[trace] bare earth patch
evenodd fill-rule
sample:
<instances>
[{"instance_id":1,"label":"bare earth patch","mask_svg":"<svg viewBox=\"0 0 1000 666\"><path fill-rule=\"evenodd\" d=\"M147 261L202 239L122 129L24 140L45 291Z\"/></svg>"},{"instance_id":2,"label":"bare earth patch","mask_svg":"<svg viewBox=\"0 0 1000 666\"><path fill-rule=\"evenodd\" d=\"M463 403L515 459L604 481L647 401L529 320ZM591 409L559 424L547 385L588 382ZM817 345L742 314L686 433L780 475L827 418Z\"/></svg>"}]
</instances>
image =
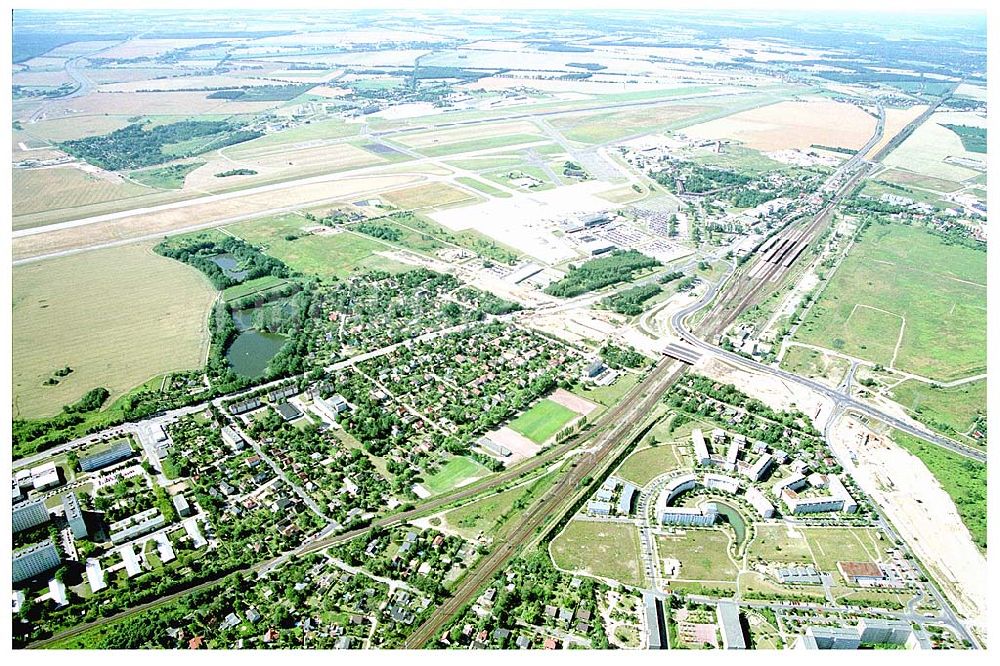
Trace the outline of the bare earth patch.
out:
<instances>
[{"instance_id":1,"label":"bare earth patch","mask_svg":"<svg viewBox=\"0 0 1000 666\"><path fill-rule=\"evenodd\" d=\"M486 436L493 441L509 449L513 454L504 461L507 466L512 465L519 461L536 455L542 448L540 445L536 444L526 437L506 426L497 430L487 433Z\"/></svg>"},{"instance_id":2,"label":"bare earth patch","mask_svg":"<svg viewBox=\"0 0 1000 666\"><path fill-rule=\"evenodd\" d=\"M915 456L886 439L872 438L865 444L858 438L865 430L852 419L841 419L832 430L830 442L855 480L882 508L921 561L930 568L956 606L959 613L981 627L985 627L987 563L984 556L975 546L951 499L925 465ZM851 452L858 458L856 464L851 461Z\"/></svg>"},{"instance_id":3,"label":"bare earth patch","mask_svg":"<svg viewBox=\"0 0 1000 666\"><path fill-rule=\"evenodd\" d=\"M550 395L549 399L581 415L587 415L598 407L596 404L560 388Z\"/></svg>"}]
</instances>

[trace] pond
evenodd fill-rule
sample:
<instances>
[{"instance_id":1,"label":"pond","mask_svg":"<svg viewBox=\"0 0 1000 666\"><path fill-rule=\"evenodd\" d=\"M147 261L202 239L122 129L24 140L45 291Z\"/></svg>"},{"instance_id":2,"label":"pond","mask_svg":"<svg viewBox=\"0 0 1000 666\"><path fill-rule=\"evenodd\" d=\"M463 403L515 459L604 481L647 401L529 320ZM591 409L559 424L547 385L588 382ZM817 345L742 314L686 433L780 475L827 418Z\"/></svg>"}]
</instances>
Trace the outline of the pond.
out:
<instances>
[{"instance_id":1,"label":"pond","mask_svg":"<svg viewBox=\"0 0 1000 666\"><path fill-rule=\"evenodd\" d=\"M230 366L236 373L247 378L256 379L264 375L268 364L280 349L287 339L284 335L260 331L254 328L253 318L254 314L254 308L232 311L232 317L236 328L240 333L227 350L226 356Z\"/></svg>"},{"instance_id":2,"label":"pond","mask_svg":"<svg viewBox=\"0 0 1000 666\"><path fill-rule=\"evenodd\" d=\"M731 506L725 503L717 501L712 502L720 515L733 527L735 533L737 549L741 546L746 537L746 525L741 513Z\"/></svg>"},{"instance_id":3,"label":"pond","mask_svg":"<svg viewBox=\"0 0 1000 666\"><path fill-rule=\"evenodd\" d=\"M241 281L248 275L248 271L240 269L240 265L236 257L229 253L224 253L210 257L211 261L221 268L225 276L233 280Z\"/></svg>"},{"instance_id":4,"label":"pond","mask_svg":"<svg viewBox=\"0 0 1000 666\"><path fill-rule=\"evenodd\" d=\"M226 358L231 368L238 374L244 377L255 379L264 376L268 364L285 343L286 339L283 335L268 333L251 329L241 332L226 352Z\"/></svg>"}]
</instances>

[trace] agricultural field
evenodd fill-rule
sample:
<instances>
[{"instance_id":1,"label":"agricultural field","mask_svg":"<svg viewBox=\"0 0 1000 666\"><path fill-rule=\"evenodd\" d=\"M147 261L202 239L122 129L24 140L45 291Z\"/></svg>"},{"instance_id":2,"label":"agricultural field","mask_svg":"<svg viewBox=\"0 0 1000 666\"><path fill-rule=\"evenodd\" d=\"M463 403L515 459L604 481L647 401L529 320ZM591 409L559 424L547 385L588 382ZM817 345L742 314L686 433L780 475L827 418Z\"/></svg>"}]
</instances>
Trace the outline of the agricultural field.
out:
<instances>
[{"instance_id":1,"label":"agricultural field","mask_svg":"<svg viewBox=\"0 0 1000 666\"><path fill-rule=\"evenodd\" d=\"M982 162L984 158L982 153L969 152L965 147L959 135L941 123L946 122L951 123L953 118L961 121L963 117L972 114L944 114L936 113L884 159L886 165L903 168L939 179L954 181L962 181L977 176L981 171L945 162L947 157L964 157Z\"/></svg>"},{"instance_id":2,"label":"agricultural field","mask_svg":"<svg viewBox=\"0 0 1000 666\"><path fill-rule=\"evenodd\" d=\"M918 117L927 107L923 105L915 105L905 109L898 109L889 107L885 108L885 124L882 137L869 151L866 156L869 160L886 145L909 123Z\"/></svg>"},{"instance_id":3,"label":"agricultural field","mask_svg":"<svg viewBox=\"0 0 1000 666\"><path fill-rule=\"evenodd\" d=\"M553 561L559 569L613 580L629 585L640 587L646 583L641 566L642 561L637 527L630 524L619 524L601 521L571 520L550 545L550 551Z\"/></svg>"},{"instance_id":4,"label":"agricultural field","mask_svg":"<svg viewBox=\"0 0 1000 666\"><path fill-rule=\"evenodd\" d=\"M727 583L735 581L740 569L729 555L729 537L725 531L717 529L700 528L698 529L685 529L674 535L656 536L656 547L659 559L675 559L681 563L677 579L684 581L697 581L711 584L717 582Z\"/></svg>"},{"instance_id":5,"label":"agricultural field","mask_svg":"<svg viewBox=\"0 0 1000 666\"><path fill-rule=\"evenodd\" d=\"M917 419L950 434L967 434L979 418L985 416L987 405L987 381L983 379L953 387L940 387L913 380L906 380L891 390L891 398L901 405Z\"/></svg>"},{"instance_id":6,"label":"agricultural field","mask_svg":"<svg viewBox=\"0 0 1000 666\"><path fill-rule=\"evenodd\" d=\"M961 184L956 182L928 176L905 169L899 168L893 168L879 174L878 178L883 181L920 189L944 193L949 193L961 188Z\"/></svg>"},{"instance_id":7,"label":"agricultural field","mask_svg":"<svg viewBox=\"0 0 1000 666\"><path fill-rule=\"evenodd\" d=\"M421 484L433 494L439 494L467 484L475 480L488 475L491 471L469 457L458 456L451 459Z\"/></svg>"},{"instance_id":8,"label":"agricultural field","mask_svg":"<svg viewBox=\"0 0 1000 666\"><path fill-rule=\"evenodd\" d=\"M39 226L30 215L39 212L57 210L73 216L74 210L85 206L134 198L153 193L150 189L115 176L99 176L87 173L79 169L69 167L44 169L13 169L12 174L12 185L14 230ZM42 219L41 224L48 223Z\"/></svg>"},{"instance_id":9,"label":"agricultural field","mask_svg":"<svg viewBox=\"0 0 1000 666\"><path fill-rule=\"evenodd\" d=\"M208 345L207 316L217 292L197 270L153 253L149 244L136 244L61 257L15 267L13 274L13 388L15 417L29 418L53 415L94 387L106 387L111 393L109 401L164 372L197 368L203 364ZM54 385L43 384L57 369L69 366L74 370Z\"/></svg>"},{"instance_id":10,"label":"agricultural field","mask_svg":"<svg viewBox=\"0 0 1000 666\"><path fill-rule=\"evenodd\" d=\"M545 443L578 415L572 410L549 399L543 399L508 424L510 428L538 444Z\"/></svg>"},{"instance_id":11,"label":"agricultural field","mask_svg":"<svg viewBox=\"0 0 1000 666\"><path fill-rule=\"evenodd\" d=\"M249 242L262 247L266 253L282 261L294 270L322 277L345 277L353 272L372 269L401 270L407 268L375 253L392 249L391 245L366 236L349 232L322 234L305 234L301 229L312 224L302 216L292 213L276 217L239 223L225 227L227 231Z\"/></svg>"},{"instance_id":12,"label":"agricultural field","mask_svg":"<svg viewBox=\"0 0 1000 666\"><path fill-rule=\"evenodd\" d=\"M924 442L899 431L893 431L892 440L920 459L935 477L954 502L959 514L972 536L974 542L981 549L985 551L987 547L987 469L984 464Z\"/></svg>"},{"instance_id":13,"label":"agricultural field","mask_svg":"<svg viewBox=\"0 0 1000 666\"><path fill-rule=\"evenodd\" d=\"M986 338L986 253L957 245L949 245L923 229L899 224L874 224L866 231L832 278L796 334L795 340L839 351L876 363L939 380L955 379L984 371Z\"/></svg>"},{"instance_id":14,"label":"agricultural field","mask_svg":"<svg viewBox=\"0 0 1000 666\"><path fill-rule=\"evenodd\" d=\"M875 131L876 119L852 104L830 101L783 101L740 112L727 117L686 128L684 132L690 136L707 139L733 139L750 148L765 152L790 149L809 150L813 144L853 149L861 148Z\"/></svg>"}]
</instances>

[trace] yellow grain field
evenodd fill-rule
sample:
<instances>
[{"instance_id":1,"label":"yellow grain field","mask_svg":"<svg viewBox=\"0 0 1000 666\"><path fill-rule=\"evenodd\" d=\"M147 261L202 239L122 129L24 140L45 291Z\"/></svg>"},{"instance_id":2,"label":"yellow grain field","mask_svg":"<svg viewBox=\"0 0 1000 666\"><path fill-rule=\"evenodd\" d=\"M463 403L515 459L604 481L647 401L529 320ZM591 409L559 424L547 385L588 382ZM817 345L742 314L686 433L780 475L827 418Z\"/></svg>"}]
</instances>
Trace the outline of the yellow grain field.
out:
<instances>
[{"instance_id":1,"label":"yellow grain field","mask_svg":"<svg viewBox=\"0 0 1000 666\"><path fill-rule=\"evenodd\" d=\"M854 105L830 101L787 101L742 112L723 118L686 128L683 132L689 136L704 139L731 139L739 141L751 148L766 152L790 149L808 150L813 144L854 149L860 149L873 134L876 126L876 119Z\"/></svg>"},{"instance_id":2,"label":"yellow grain field","mask_svg":"<svg viewBox=\"0 0 1000 666\"><path fill-rule=\"evenodd\" d=\"M885 109L885 125L882 139L866 154L866 158L871 158L899 133L906 125L915 119L927 109L926 105L919 105L904 109Z\"/></svg>"},{"instance_id":3,"label":"yellow grain field","mask_svg":"<svg viewBox=\"0 0 1000 666\"><path fill-rule=\"evenodd\" d=\"M31 222L18 217L42 211L72 209L93 204L130 198L151 193L151 189L117 178L96 176L75 168L30 169L14 169L12 175L13 225L15 229L33 226Z\"/></svg>"},{"instance_id":4,"label":"yellow grain field","mask_svg":"<svg viewBox=\"0 0 1000 666\"><path fill-rule=\"evenodd\" d=\"M15 417L39 417L53 414L94 387L105 386L114 398L157 375L170 371L195 368L202 364L208 347L207 318L217 292L197 270L153 253L150 242L93 251L17 266L13 270L13 412ZM42 385L54 371L69 365L74 371L54 386Z\"/></svg>"}]
</instances>

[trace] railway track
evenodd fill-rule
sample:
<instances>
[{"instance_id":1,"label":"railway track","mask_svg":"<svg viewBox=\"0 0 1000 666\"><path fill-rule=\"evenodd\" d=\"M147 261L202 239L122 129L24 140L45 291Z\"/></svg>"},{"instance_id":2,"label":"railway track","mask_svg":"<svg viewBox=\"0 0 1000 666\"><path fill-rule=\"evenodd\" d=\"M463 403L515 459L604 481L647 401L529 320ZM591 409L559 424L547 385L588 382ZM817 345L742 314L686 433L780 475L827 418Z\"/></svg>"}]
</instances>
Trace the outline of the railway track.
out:
<instances>
[{"instance_id":1,"label":"railway track","mask_svg":"<svg viewBox=\"0 0 1000 666\"><path fill-rule=\"evenodd\" d=\"M312 540L287 553L251 566L250 571L260 574L280 566L290 558L317 552L364 535L374 527L392 527L465 500L470 500L531 473L562 458L565 454L581 445L581 438L579 435L558 446L525 462L477 484L473 484L422 503L413 509L383 517L364 527ZM174 593L92 622L80 624L28 645L32 649L45 647L131 615L161 606L175 599L219 584L234 574L226 573ZM583 442L605 435L611 438L629 412L631 403L648 396L650 383L672 364L662 361L641 383L636 385L617 405L598 418L591 429L583 433ZM552 494L551 489L541 502L547 506L553 504L544 500ZM565 483L559 482L553 487L566 488ZM575 484L586 475L574 477ZM536 515L531 511L523 516ZM594 457L590 452L586 457Z\"/></svg>"},{"instance_id":2,"label":"railway track","mask_svg":"<svg viewBox=\"0 0 1000 666\"><path fill-rule=\"evenodd\" d=\"M777 287L777 280L789 270L796 260L815 240L828 223L835 209L846 195L870 172L870 168L863 168L845 181L834 197L803 228L794 223L777 234L774 239L761 246L764 251L759 251L758 258L740 275L744 279L733 288L726 291L716 303L711 312L699 324L700 331L706 336L711 338L720 334L728 328L740 314L755 303L767 297L774 289L764 289L771 282Z\"/></svg>"},{"instance_id":3,"label":"railway track","mask_svg":"<svg viewBox=\"0 0 1000 666\"><path fill-rule=\"evenodd\" d=\"M595 446L581 456L576 465L522 515L518 523L506 540L487 555L461 582L452 593L408 639L404 647L411 649L424 648L473 599L478 591L495 576L548 519L565 511L567 502L574 501L577 494L585 489L582 482L596 471L604 461L616 458L608 454L627 444L626 435L646 417L666 390L685 371L685 366L669 359L662 359L642 383L633 389L637 394L630 394L605 415L614 426L596 439Z\"/></svg>"}]
</instances>

